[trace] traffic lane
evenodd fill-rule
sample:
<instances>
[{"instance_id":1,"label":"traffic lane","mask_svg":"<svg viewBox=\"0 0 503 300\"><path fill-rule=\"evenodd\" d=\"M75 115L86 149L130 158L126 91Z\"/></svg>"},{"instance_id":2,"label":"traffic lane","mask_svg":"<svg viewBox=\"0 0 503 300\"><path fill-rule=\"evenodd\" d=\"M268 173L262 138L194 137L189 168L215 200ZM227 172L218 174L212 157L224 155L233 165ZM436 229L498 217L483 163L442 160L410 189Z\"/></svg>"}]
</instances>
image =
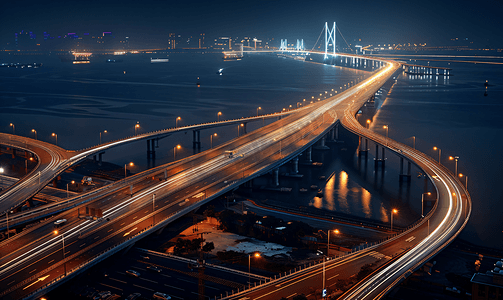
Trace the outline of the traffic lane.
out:
<instances>
[{"instance_id":1,"label":"traffic lane","mask_svg":"<svg viewBox=\"0 0 503 300\"><path fill-rule=\"evenodd\" d=\"M174 270L179 270L187 272L197 272L197 262L194 261L190 263L185 261L159 256L151 253L145 253L137 251L132 257L137 258L138 266L143 266L144 268L149 265L157 266L163 269L162 274L168 274ZM212 266L206 264L205 273L206 275L227 280L233 282L232 286L248 285L248 274L246 273L212 267ZM253 273L250 277L252 285L253 284L260 281Z\"/></svg>"}]
</instances>

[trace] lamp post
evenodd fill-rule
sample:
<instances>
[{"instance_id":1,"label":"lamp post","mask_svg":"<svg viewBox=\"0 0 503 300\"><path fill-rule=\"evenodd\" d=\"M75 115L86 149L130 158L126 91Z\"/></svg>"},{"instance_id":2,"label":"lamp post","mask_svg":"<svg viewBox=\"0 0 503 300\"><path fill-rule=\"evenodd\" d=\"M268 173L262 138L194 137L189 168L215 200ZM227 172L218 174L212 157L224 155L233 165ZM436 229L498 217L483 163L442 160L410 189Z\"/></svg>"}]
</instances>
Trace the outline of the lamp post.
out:
<instances>
[{"instance_id":1,"label":"lamp post","mask_svg":"<svg viewBox=\"0 0 503 300\"><path fill-rule=\"evenodd\" d=\"M455 176L458 176L458 172L457 174L458 168L458 161L459 157L457 156L451 156L450 155L449 160L455 160Z\"/></svg>"},{"instance_id":2,"label":"lamp post","mask_svg":"<svg viewBox=\"0 0 503 300\"><path fill-rule=\"evenodd\" d=\"M391 232L393 229L393 214L396 214L398 211L396 209L392 209L391 214Z\"/></svg>"},{"instance_id":3,"label":"lamp post","mask_svg":"<svg viewBox=\"0 0 503 300\"><path fill-rule=\"evenodd\" d=\"M125 177L126 179L127 177L127 168L126 168L128 164L127 163L124 165ZM131 166L134 166L134 163L132 162L130 162L129 165L129 166L133 167Z\"/></svg>"},{"instance_id":4,"label":"lamp post","mask_svg":"<svg viewBox=\"0 0 503 300\"><path fill-rule=\"evenodd\" d=\"M386 129L386 144L388 147L388 133L389 127L388 125L384 125L383 128L384 129Z\"/></svg>"},{"instance_id":5,"label":"lamp post","mask_svg":"<svg viewBox=\"0 0 503 300\"><path fill-rule=\"evenodd\" d=\"M153 194L152 196L153 210L152 212L154 213L155 211L155 198L156 194ZM153 225L155 225L155 214L153 214Z\"/></svg>"},{"instance_id":6,"label":"lamp post","mask_svg":"<svg viewBox=\"0 0 503 300\"><path fill-rule=\"evenodd\" d=\"M249 289L251 286L251 254L249 254L249 273L248 271L249 275L248 273L249 277L248 275L249 279L248 281L249 285ZM256 253L255 252L254 257L260 257L260 253Z\"/></svg>"},{"instance_id":7,"label":"lamp post","mask_svg":"<svg viewBox=\"0 0 503 300\"><path fill-rule=\"evenodd\" d=\"M222 114L222 112L218 112L217 115L217 120L219 123L219 119Z\"/></svg>"},{"instance_id":8,"label":"lamp post","mask_svg":"<svg viewBox=\"0 0 503 300\"><path fill-rule=\"evenodd\" d=\"M56 146L58 144L57 140L58 142L58 135L56 133L52 133L52 136L55 137L56 142Z\"/></svg>"},{"instance_id":9,"label":"lamp post","mask_svg":"<svg viewBox=\"0 0 503 300\"><path fill-rule=\"evenodd\" d=\"M212 144L213 136L215 136L216 138L217 134L218 133L215 133L211 135L210 138L210 149L212 149Z\"/></svg>"},{"instance_id":10,"label":"lamp post","mask_svg":"<svg viewBox=\"0 0 503 300\"><path fill-rule=\"evenodd\" d=\"M182 119L181 118L179 115L175 120L175 128L179 127L178 126L178 121Z\"/></svg>"},{"instance_id":11,"label":"lamp post","mask_svg":"<svg viewBox=\"0 0 503 300\"><path fill-rule=\"evenodd\" d=\"M35 138L37 141L37 131L34 129L30 130L35 134Z\"/></svg>"},{"instance_id":12,"label":"lamp post","mask_svg":"<svg viewBox=\"0 0 503 300\"><path fill-rule=\"evenodd\" d=\"M413 147L415 150L416 139L415 135L414 137L413 135Z\"/></svg>"},{"instance_id":13,"label":"lamp post","mask_svg":"<svg viewBox=\"0 0 503 300\"><path fill-rule=\"evenodd\" d=\"M2 179L1 174L3 174L4 170L1 166L0 168L0 185L2 183Z\"/></svg>"},{"instance_id":14,"label":"lamp post","mask_svg":"<svg viewBox=\"0 0 503 300\"><path fill-rule=\"evenodd\" d=\"M428 193L422 193L422 198L421 203L422 207L421 208L421 217L424 217L424 196L425 194L430 195L431 195L431 192L426 192Z\"/></svg>"},{"instance_id":15,"label":"lamp post","mask_svg":"<svg viewBox=\"0 0 503 300\"><path fill-rule=\"evenodd\" d=\"M9 229L8 218L8 210L4 213L6 213L6 217L7 229L7 233L9 239L10 237Z\"/></svg>"},{"instance_id":16,"label":"lamp post","mask_svg":"<svg viewBox=\"0 0 503 300\"><path fill-rule=\"evenodd\" d=\"M339 230L337 229L334 230L328 230L327 234L328 238L327 247L327 257L329 256L330 242L330 232L332 231L336 234L339 234Z\"/></svg>"},{"instance_id":17,"label":"lamp post","mask_svg":"<svg viewBox=\"0 0 503 300\"><path fill-rule=\"evenodd\" d=\"M438 149L438 161L440 165L441 163L441 149L435 146L434 148L433 146L433 150L437 151Z\"/></svg>"},{"instance_id":18,"label":"lamp post","mask_svg":"<svg viewBox=\"0 0 503 300\"><path fill-rule=\"evenodd\" d=\"M181 149L181 145L178 145L173 148L174 154L174 160L176 160L176 151L177 149Z\"/></svg>"},{"instance_id":19,"label":"lamp post","mask_svg":"<svg viewBox=\"0 0 503 300\"><path fill-rule=\"evenodd\" d=\"M100 144L102 144L102 134L101 130L99 134L100 136ZM107 133L107 130L104 130L103 133Z\"/></svg>"},{"instance_id":20,"label":"lamp post","mask_svg":"<svg viewBox=\"0 0 503 300\"><path fill-rule=\"evenodd\" d=\"M15 125L12 123L11 122L9 126L11 126L13 130L13 134L15 134Z\"/></svg>"},{"instance_id":21,"label":"lamp post","mask_svg":"<svg viewBox=\"0 0 503 300\"><path fill-rule=\"evenodd\" d=\"M371 122L371 121L369 118L366 122L367 124L367 128L368 130Z\"/></svg>"},{"instance_id":22,"label":"lamp post","mask_svg":"<svg viewBox=\"0 0 503 300\"><path fill-rule=\"evenodd\" d=\"M69 196L69 183L67 183L66 187L67 187L66 191L67 189L67 199ZM72 180L71 183L72 185L76 182Z\"/></svg>"},{"instance_id":23,"label":"lamp post","mask_svg":"<svg viewBox=\"0 0 503 300\"><path fill-rule=\"evenodd\" d=\"M62 238L62 242L63 258L63 262L65 259L65 242L64 233L61 233ZM66 262L64 262L64 273L65 277L67 275L66 268ZM58 232L56 229L54 232L55 236L56 234L57 236Z\"/></svg>"},{"instance_id":24,"label":"lamp post","mask_svg":"<svg viewBox=\"0 0 503 300\"><path fill-rule=\"evenodd\" d=\"M134 128L135 132L135 136L137 133L137 131L140 127L140 125L138 121L137 124L135 124Z\"/></svg>"},{"instance_id":25,"label":"lamp post","mask_svg":"<svg viewBox=\"0 0 503 300\"><path fill-rule=\"evenodd\" d=\"M468 176L466 175L461 174L463 173L459 173L458 177L459 176L461 179L464 175L465 177L465 188L467 189Z\"/></svg>"},{"instance_id":26,"label":"lamp post","mask_svg":"<svg viewBox=\"0 0 503 300\"><path fill-rule=\"evenodd\" d=\"M258 116L258 111L261 110L261 107L258 107L257 110L257 118Z\"/></svg>"}]
</instances>

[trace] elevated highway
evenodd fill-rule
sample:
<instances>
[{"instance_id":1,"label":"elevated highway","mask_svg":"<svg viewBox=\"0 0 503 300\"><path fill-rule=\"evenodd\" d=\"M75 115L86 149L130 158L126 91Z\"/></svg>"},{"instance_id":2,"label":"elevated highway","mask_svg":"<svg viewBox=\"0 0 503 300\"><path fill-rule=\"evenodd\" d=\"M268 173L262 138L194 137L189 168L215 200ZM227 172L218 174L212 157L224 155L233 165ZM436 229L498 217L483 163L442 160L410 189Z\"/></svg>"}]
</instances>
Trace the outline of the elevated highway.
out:
<instances>
[{"instance_id":1,"label":"elevated highway","mask_svg":"<svg viewBox=\"0 0 503 300\"><path fill-rule=\"evenodd\" d=\"M65 170L87 158L115 147L142 140L157 139L163 138L175 133L189 131L198 131L223 126L227 126L274 118L280 118L290 114L294 111L291 110L282 112L245 118L212 122L166 129L137 135L105 143L84 149L75 151L70 151L49 143L25 137L10 134L0 133L0 144L11 147L28 151L32 153L37 157L38 165L28 174L7 189L0 193L0 213L3 214L17 207L36 194L55 178ZM10 216L14 219L22 215L31 214L29 211L18 215ZM6 223L6 217L4 214L0 223Z\"/></svg>"},{"instance_id":2,"label":"elevated highway","mask_svg":"<svg viewBox=\"0 0 503 300\"><path fill-rule=\"evenodd\" d=\"M4 299L16 299L32 296L46 288L52 288L62 279L70 278L82 270L121 249L130 245L140 238L164 226L181 215L192 210L219 195L236 188L241 184L252 178L266 173L291 159L325 135L338 119L336 110L338 106L351 104L360 90L353 87L332 98L312 104L276 122L213 149L185 159L175 163L172 174L164 181L147 179L142 183L137 185L137 189L132 197L127 192L115 193L94 200L103 211L104 219L100 221L79 220L75 209L59 216L68 220L66 225L58 230L57 236L53 232L53 225L49 222L42 223L17 237L0 244L0 284L6 288L0 294ZM385 78L393 73L394 67L387 67L374 74L367 83L374 85L377 90ZM225 151L232 151L232 157Z\"/></svg>"}]
</instances>

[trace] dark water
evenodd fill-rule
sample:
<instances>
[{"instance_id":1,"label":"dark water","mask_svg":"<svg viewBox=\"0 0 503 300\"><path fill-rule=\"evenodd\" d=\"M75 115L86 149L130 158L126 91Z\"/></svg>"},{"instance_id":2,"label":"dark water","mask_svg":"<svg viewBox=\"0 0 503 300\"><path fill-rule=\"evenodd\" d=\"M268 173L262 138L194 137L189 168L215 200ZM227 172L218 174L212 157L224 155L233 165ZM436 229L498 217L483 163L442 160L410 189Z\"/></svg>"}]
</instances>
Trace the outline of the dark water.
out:
<instances>
[{"instance_id":1,"label":"dark water","mask_svg":"<svg viewBox=\"0 0 503 300\"><path fill-rule=\"evenodd\" d=\"M449 161L447 156L459 156L458 172L468 176L468 187L473 203L473 215L460 237L476 244L503 249L503 196L502 177L503 158L499 152L503 149L503 124L500 119L503 106L503 57L494 57L489 59L478 58L479 63L495 61L501 64L470 63L464 62L445 62L429 61L430 65L450 67L454 76L446 78L439 76L416 77L402 74L381 108L372 126L376 131L385 134L382 128L385 124L389 125L389 136L394 139L412 145L412 136L416 136L416 148L438 159L438 153L433 150L434 145L441 149L442 163L454 171L454 161ZM450 60L474 61L474 58L442 58ZM428 60L418 60L414 63L428 65ZM484 84L487 79L490 86L486 89ZM465 183L465 176L461 180Z\"/></svg>"},{"instance_id":2,"label":"dark water","mask_svg":"<svg viewBox=\"0 0 503 300\"><path fill-rule=\"evenodd\" d=\"M259 106L261 113L272 113L315 97L322 97L359 76L368 76L368 72L316 64L264 55L247 57L240 61L223 62L220 54L171 54L169 63L150 64L149 55L130 55L122 57L122 63L105 63L106 57L96 57L90 64L78 65L62 63L56 55L21 56L3 53L0 60L4 62L43 62L44 66L38 69L14 69L0 68L0 127L3 132L12 132L11 122L15 124L16 134L32 136L31 129L35 129L39 139L54 143L53 132L58 133L58 144L67 149L79 149L98 144L100 131L107 130L102 136L103 142L134 134L134 125L139 122L141 132L173 127L178 116L182 118L178 126L217 120L217 112L222 112L221 120L255 115ZM455 75L447 80L434 78L416 79L401 76L372 125L381 129L383 124L388 124L390 137L403 141L415 134L418 148L428 153L434 145L441 147L443 155L460 155L459 171L468 174L470 190L474 201L474 214L469 226L462 235L466 239L495 247L503 247L501 214L502 206L498 172L503 164L496 150L501 148L502 128L497 115L502 98L500 66L451 63ZM356 161L354 154L355 144L341 147L332 146L329 154L314 154L317 159L326 162L326 180L318 180L319 173L303 170L308 175L304 181L286 180L285 185L294 187L294 197L298 205L388 222L390 208L398 207L401 216L393 221L404 226L420 216L420 196L422 183L414 179L410 188L402 189L398 183L397 170L397 159L390 156L384 173L374 171L373 164L365 165ZM192 154L192 142L189 134L178 134L159 141L156 165ZM134 173L148 167L144 141L106 152L103 159L121 165L131 161L135 162ZM238 128L223 128L201 133L202 151L209 147L211 133L219 133L212 143L216 145L237 136ZM298 195L298 188L314 183L325 189L325 197L320 199L311 195ZM488 87L488 96L484 96L483 82L487 79L496 86ZM216 76L216 71L224 67L224 76ZM248 125L250 132L261 123ZM172 150L178 143L182 146L182 150ZM196 86L198 76L201 87Z\"/></svg>"}]
</instances>

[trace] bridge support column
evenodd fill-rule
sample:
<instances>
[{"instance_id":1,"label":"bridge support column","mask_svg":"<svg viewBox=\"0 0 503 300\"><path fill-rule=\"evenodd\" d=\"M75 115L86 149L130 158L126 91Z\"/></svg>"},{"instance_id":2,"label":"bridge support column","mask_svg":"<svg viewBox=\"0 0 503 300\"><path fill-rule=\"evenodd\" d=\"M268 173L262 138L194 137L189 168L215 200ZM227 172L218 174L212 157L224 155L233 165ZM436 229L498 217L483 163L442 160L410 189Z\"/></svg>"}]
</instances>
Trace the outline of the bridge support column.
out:
<instances>
[{"instance_id":1,"label":"bridge support column","mask_svg":"<svg viewBox=\"0 0 503 300\"><path fill-rule=\"evenodd\" d=\"M200 150L201 146L200 137L200 130L193 130L193 148L199 150Z\"/></svg>"},{"instance_id":2,"label":"bridge support column","mask_svg":"<svg viewBox=\"0 0 503 300\"><path fill-rule=\"evenodd\" d=\"M103 152L102 152L98 154L98 165L101 166L102 164L102 155L105 153Z\"/></svg>"},{"instance_id":3,"label":"bridge support column","mask_svg":"<svg viewBox=\"0 0 503 300\"><path fill-rule=\"evenodd\" d=\"M400 157L400 181L401 183L404 179L404 177L407 182L410 182L411 178L411 173L410 175L411 169L411 163L412 162L408 161L408 170L406 174L404 172L404 158L402 157Z\"/></svg>"},{"instance_id":4,"label":"bridge support column","mask_svg":"<svg viewBox=\"0 0 503 300\"><path fill-rule=\"evenodd\" d=\"M247 134L247 123L242 123L244 124L243 129L243 134Z\"/></svg>"},{"instance_id":5,"label":"bridge support column","mask_svg":"<svg viewBox=\"0 0 503 300\"><path fill-rule=\"evenodd\" d=\"M150 139L152 140L147 140L147 158L150 159L150 158L155 159L155 147L156 147L155 143L155 139Z\"/></svg>"},{"instance_id":6,"label":"bridge support column","mask_svg":"<svg viewBox=\"0 0 503 300\"><path fill-rule=\"evenodd\" d=\"M375 168L377 169L379 163L380 163L384 171L385 161L385 149L386 148L382 147L382 155L380 160L379 157L379 146L380 145L376 144L376 148L375 163Z\"/></svg>"},{"instance_id":7,"label":"bridge support column","mask_svg":"<svg viewBox=\"0 0 503 300\"><path fill-rule=\"evenodd\" d=\"M273 171L273 183L275 186L279 186L279 168L275 168Z\"/></svg>"},{"instance_id":8,"label":"bridge support column","mask_svg":"<svg viewBox=\"0 0 503 300\"><path fill-rule=\"evenodd\" d=\"M310 147L308 147L306 151L306 159L305 159L307 163L311 163L312 161L312 146Z\"/></svg>"},{"instance_id":9,"label":"bridge support column","mask_svg":"<svg viewBox=\"0 0 503 300\"><path fill-rule=\"evenodd\" d=\"M294 158L293 157L292 164L293 169L292 172L294 174L298 174L298 164L299 160L298 156Z\"/></svg>"},{"instance_id":10,"label":"bridge support column","mask_svg":"<svg viewBox=\"0 0 503 300\"><path fill-rule=\"evenodd\" d=\"M327 146L326 145L326 136L323 136L320 140L320 145L316 147L316 149L321 150L326 150L331 149Z\"/></svg>"}]
</instances>

